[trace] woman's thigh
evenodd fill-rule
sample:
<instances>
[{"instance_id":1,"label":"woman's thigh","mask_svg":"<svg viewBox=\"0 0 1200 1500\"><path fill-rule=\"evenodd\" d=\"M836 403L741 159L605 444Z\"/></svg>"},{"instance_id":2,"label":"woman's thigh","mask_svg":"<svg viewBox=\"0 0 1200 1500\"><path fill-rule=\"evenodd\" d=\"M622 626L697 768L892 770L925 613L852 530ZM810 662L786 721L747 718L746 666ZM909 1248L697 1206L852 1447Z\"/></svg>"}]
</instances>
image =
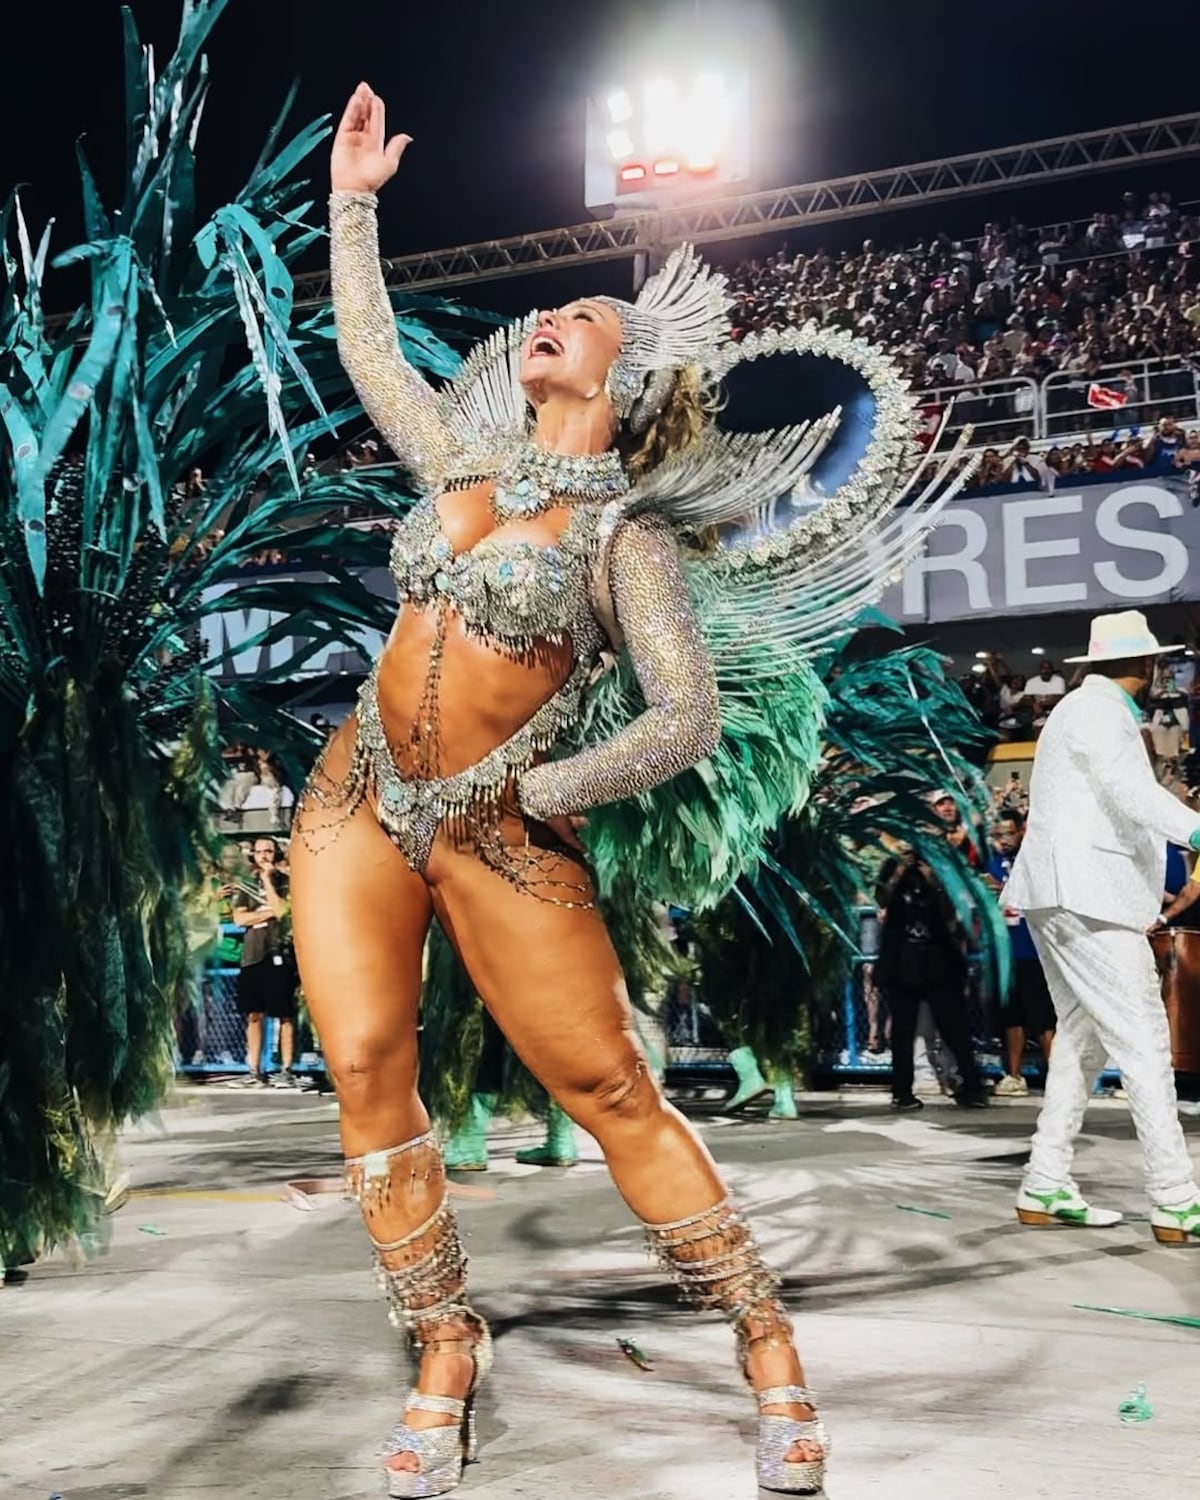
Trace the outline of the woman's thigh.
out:
<instances>
[{"instance_id":1,"label":"woman's thigh","mask_svg":"<svg viewBox=\"0 0 1200 1500\"><path fill-rule=\"evenodd\" d=\"M344 1141L349 1152L377 1149L424 1128L424 1118L416 1094L416 1035L424 945L432 912L430 893L423 877L412 870L379 825L365 801L335 826L321 813L319 834L306 824L306 808L298 810L290 851L293 935L302 985L341 1103ZM353 741L353 726L343 729L326 754L324 773L332 780L344 774Z\"/></svg>"},{"instance_id":2,"label":"woman's thigh","mask_svg":"<svg viewBox=\"0 0 1200 1500\"><path fill-rule=\"evenodd\" d=\"M552 904L503 878L468 850L456 850L438 841L430 868L434 905L481 998L524 1063L565 1108L579 1116L583 1102L648 1078L620 965L600 914L593 908ZM580 884L581 867L572 860L555 854L540 861L542 871L560 877L564 888ZM562 871L553 871L555 860L562 860Z\"/></svg>"}]
</instances>

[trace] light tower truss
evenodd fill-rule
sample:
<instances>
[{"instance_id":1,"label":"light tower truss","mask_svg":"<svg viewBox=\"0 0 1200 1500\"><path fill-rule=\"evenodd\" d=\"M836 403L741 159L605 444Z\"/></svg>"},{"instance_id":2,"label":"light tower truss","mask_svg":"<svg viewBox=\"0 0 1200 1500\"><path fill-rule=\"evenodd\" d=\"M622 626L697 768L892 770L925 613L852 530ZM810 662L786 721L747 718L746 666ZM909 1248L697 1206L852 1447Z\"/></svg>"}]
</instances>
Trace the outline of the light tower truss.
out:
<instances>
[{"instance_id":1,"label":"light tower truss","mask_svg":"<svg viewBox=\"0 0 1200 1500\"><path fill-rule=\"evenodd\" d=\"M603 261L619 260L686 240L699 244L724 242L831 221L870 215L1129 167L1200 156L1200 112L1196 112L866 173L629 216L402 256L383 262L388 287L422 291ZM304 305L322 301L330 296L327 272L297 277L297 301Z\"/></svg>"}]
</instances>

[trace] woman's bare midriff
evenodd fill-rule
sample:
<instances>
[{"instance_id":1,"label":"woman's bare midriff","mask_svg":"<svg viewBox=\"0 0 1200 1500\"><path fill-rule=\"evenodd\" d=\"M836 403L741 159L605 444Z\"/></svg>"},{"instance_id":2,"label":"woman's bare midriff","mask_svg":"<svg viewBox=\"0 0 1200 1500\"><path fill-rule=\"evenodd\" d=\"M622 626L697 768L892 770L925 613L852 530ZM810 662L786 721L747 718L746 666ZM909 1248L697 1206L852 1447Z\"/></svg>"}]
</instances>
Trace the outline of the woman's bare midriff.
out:
<instances>
[{"instance_id":1,"label":"woman's bare midriff","mask_svg":"<svg viewBox=\"0 0 1200 1500\"><path fill-rule=\"evenodd\" d=\"M425 719L422 710L430 680L430 658L438 628L438 610L402 607L380 660L377 679L380 714L398 766L403 774L426 775L417 758L417 738L432 735L436 741L430 761L437 775L446 776L468 768L515 734L568 679L573 663L572 644L537 643L529 658L516 659L468 632L453 610L447 615L436 686L436 718Z\"/></svg>"}]
</instances>

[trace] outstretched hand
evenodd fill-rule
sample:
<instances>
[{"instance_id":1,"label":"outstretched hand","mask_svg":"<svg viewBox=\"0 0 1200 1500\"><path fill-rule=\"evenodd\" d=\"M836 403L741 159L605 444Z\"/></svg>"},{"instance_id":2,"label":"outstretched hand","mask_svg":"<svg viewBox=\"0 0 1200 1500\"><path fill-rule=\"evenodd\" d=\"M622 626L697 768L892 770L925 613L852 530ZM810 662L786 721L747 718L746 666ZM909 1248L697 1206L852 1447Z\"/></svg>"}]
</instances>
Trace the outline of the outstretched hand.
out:
<instances>
[{"instance_id":1,"label":"outstretched hand","mask_svg":"<svg viewBox=\"0 0 1200 1500\"><path fill-rule=\"evenodd\" d=\"M396 174L402 157L412 138L404 133L386 140L386 115L384 101L365 83L361 83L348 102L334 137L331 158L331 184L334 192L376 192Z\"/></svg>"}]
</instances>

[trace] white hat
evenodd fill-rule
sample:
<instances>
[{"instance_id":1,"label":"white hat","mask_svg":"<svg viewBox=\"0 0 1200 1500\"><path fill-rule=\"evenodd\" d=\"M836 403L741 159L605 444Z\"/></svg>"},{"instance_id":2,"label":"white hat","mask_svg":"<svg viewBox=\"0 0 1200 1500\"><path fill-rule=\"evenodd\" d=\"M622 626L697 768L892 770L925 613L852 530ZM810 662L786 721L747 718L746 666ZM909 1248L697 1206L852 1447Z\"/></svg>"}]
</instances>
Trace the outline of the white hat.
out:
<instances>
[{"instance_id":1,"label":"white hat","mask_svg":"<svg viewBox=\"0 0 1200 1500\"><path fill-rule=\"evenodd\" d=\"M1090 663L1140 658L1182 651L1184 647L1176 645L1162 646L1150 630L1145 615L1139 611L1127 611L1094 617L1087 655L1067 658L1067 664Z\"/></svg>"}]
</instances>

